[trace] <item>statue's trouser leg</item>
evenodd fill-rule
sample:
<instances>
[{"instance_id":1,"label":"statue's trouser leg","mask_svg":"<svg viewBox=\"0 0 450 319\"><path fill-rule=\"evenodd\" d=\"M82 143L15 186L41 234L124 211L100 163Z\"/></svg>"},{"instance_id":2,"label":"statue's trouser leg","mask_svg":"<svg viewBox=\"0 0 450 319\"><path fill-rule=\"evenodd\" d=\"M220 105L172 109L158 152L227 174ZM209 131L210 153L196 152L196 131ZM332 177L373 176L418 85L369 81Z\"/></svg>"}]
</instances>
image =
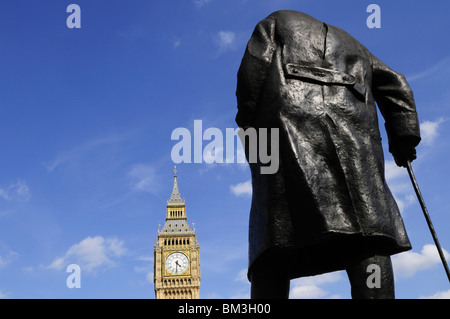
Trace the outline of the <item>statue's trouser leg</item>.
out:
<instances>
[{"instance_id":1,"label":"statue's trouser leg","mask_svg":"<svg viewBox=\"0 0 450 319\"><path fill-rule=\"evenodd\" d=\"M290 280L285 271L273 266L271 263L266 263L262 265L261 264L254 268L251 273L251 299L287 299L289 296L290 284Z\"/></svg>"},{"instance_id":2,"label":"statue's trouser leg","mask_svg":"<svg viewBox=\"0 0 450 319\"><path fill-rule=\"evenodd\" d=\"M394 278L390 256L381 256L377 255L358 262L347 268L347 272L351 286L351 294L353 299L395 299Z\"/></svg>"}]
</instances>

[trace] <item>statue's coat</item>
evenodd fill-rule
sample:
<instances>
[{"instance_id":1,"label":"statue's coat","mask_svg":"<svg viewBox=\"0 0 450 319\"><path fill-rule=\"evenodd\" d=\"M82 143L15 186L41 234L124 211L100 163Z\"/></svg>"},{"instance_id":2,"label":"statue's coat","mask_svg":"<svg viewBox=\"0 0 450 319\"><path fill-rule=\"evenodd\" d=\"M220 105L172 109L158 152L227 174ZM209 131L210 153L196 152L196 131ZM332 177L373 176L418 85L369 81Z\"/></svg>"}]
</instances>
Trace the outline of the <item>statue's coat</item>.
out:
<instances>
[{"instance_id":1,"label":"statue's coat","mask_svg":"<svg viewBox=\"0 0 450 319\"><path fill-rule=\"evenodd\" d=\"M383 116L390 143L404 139L413 140L416 146L420 140L419 125L413 95L403 75L393 71L368 51L364 46L343 30L319 21L303 13L292 11L278 11L258 23L247 46L238 74L237 95L238 105L237 124L242 128L279 128L280 167L275 174L261 174L261 163L251 163L253 194L250 216L249 243L249 270L257 262L264 262L264 258L278 258L292 278L342 269L353 259L376 254L391 255L411 248L398 207L385 181L384 161L375 100Z\"/></svg>"}]
</instances>

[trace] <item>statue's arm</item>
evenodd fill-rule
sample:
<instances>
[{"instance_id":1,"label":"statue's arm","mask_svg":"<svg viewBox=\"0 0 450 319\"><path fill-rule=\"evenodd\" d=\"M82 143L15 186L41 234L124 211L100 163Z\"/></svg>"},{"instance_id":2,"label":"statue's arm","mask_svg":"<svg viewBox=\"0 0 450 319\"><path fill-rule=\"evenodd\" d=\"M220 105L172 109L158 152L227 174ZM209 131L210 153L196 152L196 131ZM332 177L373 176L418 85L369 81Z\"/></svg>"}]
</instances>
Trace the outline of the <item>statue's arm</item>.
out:
<instances>
[{"instance_id":1,"label":"statue's arm","mask_svg":"<svg viewBox=\"0 0 450 319\"><path fill-rule=\"evenodd\" d=\"M272 18L268 18L258 23L247 45L245 53L238 72L236 96L238 104L238 112L236 118L236 122L239 127L246 128L252 125L258 101L263 86L267 76L269 65L271 64L273 52L275 51L274 35L275 29L275 20Z\"/></svg>"},{"instance_id":2,"label":"statue's arm","mask_svg":"<svg viewBox=\"0 0 450 319\"><path fill-rule=\"evenodd\" d=\"M415 152L415 148L421 141L419 123L413 93L403 74L394 71L374 56L372 56L372 92L380 110L385 120L385 125L389 141L389 150L393 155L398 166L406 166L406 160L413 161L416 157Z\"/></svg>"}]
</instances>

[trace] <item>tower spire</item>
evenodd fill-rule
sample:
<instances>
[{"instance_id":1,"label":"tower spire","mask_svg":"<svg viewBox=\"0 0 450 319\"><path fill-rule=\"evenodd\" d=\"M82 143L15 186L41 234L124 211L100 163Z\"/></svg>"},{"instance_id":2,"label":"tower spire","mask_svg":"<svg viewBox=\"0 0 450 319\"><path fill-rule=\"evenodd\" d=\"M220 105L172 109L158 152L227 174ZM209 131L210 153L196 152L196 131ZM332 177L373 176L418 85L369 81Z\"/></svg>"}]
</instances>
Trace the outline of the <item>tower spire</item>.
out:
<instances>
[{"instance_id":1,"label":"tower spire","mask_svg":"<svg viewBox=\"0 0 450 319\"><path fill-rule=\"evenodd\" d=\"M169 200L167 201L168 205L173 204L184 204L184 200L182 199L180 194L179 191L177 183L177 173L176 166L175 166L173 171L174 173L174 183L172 193Z\"/></svg>"}]
</instances>

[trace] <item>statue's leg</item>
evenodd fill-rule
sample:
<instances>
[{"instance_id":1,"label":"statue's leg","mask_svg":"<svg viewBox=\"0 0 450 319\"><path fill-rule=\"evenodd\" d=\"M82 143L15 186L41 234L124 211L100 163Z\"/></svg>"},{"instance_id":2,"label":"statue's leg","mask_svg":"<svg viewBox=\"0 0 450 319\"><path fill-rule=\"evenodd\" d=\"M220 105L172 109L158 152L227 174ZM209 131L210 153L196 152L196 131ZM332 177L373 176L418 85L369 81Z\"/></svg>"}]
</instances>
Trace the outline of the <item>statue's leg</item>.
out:
<instances>
[{"instance_id":1,"label":"statue's leg","mask_svg":"<svg viewBox=\"0 0 450 319\"><path fill-rule=\"evenodd\" d=\"M394 278L390 256L374 256L355 263L355 264L347 268L347 272L351 286L351 294L353 299L395 299Z\"/></svg>"},{"instance_id":2,"label":"statue's leg","mask_svg":"<svg viewBox=\"0 0 450 319\"><path fill-rule=\"evenodd\" d=\"M273 267L269 264L265 263L265 264L253 267L251 274L251 299L289 299L290 280L285 271L284 272L276 267Z\"/></svg>"}]
</instances>

